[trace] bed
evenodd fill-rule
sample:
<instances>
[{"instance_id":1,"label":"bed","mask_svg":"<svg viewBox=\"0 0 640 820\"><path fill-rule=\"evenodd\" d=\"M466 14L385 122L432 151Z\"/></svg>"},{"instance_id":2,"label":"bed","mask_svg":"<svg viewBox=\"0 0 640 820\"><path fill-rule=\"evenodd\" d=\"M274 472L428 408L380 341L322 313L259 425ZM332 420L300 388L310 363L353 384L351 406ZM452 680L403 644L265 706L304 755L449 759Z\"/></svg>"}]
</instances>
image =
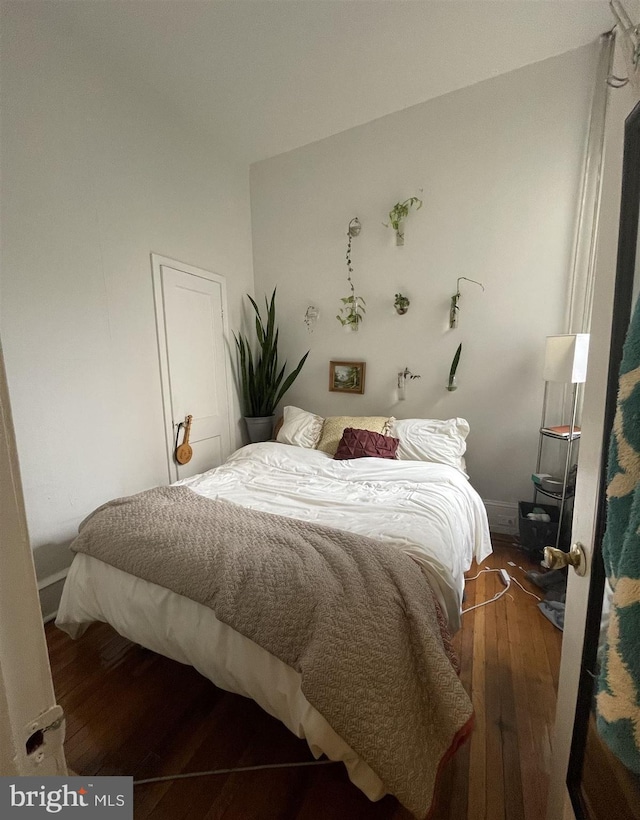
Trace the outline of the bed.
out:
<instances>
[{"instance_id":1,"label":"bed","mask_svg":"<svg viewBox=\"0 0 640 820\"><path fill-rule=\"evenodd\" d=\"M491 551L485 507L465 475L463 460L457 466L414 460L365 457L336 460L332 455L312 447L269 441L240 448L220 467L158 491L193 500L196 509L212 509L211 501L225 514L238 511L283 529L304 527L337 543L342 537L361 540L357 548L381 550L382 561L400 561L402 571L411 568L410 588L417 574L428 582L437 613L453 633L459 626L465 572L475 558L480 563ZM420 766L415 772L404 762L392 775L361 740L342 730L326 702L308 694L304 668L281 652L270 651L268 641L257 642L227 616L186 595L171 581L155 583L141 571L128 572L112 561L79 551L75 556L66 581L56 624L72 637L78 638L92 621L105 621L132 641L195 668L221 688L250 697L308 743L313 754L344 762L352 782L374 801L390 791L418 816L428 810L439 763L468 735L473 719L465 720L441 748L422 785ZM347 708L375 723L375 713L368 704L369 684L341 678L330 697L335 700L348 688L356 692ZM399 699L406 698L407 725L399 733L398 749L402 746L402 732L413 732L409 703L416 685L400 659L397 663L399 682L392 681L392 687L409 686ZM406 602L407 591L391 593L401 623L415 624L422 616L420 609ZM457 687L452 678L440 685L444 704ZM362 642L375 641L376 624L368 623L363 626ZM340 675L355 651L352 646L339 667ZM295 554L292 571L297 583L299 556ZM330 544L319 563L324 564L336 544ZM385 754L393 754L392 743L383 742ZM385 565L381 571L385 579L394 570ZM433 676L443 675L442 658ZM135 555L137 549L128 547L121 552ZM397 713L389 718L400 727ZM428 708L436 711L437 696ZM287 595L295 584L287 580ZM459 698L467 698L461 686ZM200 513L188 512L189 519Z\"/></svg>"}]
</instances>

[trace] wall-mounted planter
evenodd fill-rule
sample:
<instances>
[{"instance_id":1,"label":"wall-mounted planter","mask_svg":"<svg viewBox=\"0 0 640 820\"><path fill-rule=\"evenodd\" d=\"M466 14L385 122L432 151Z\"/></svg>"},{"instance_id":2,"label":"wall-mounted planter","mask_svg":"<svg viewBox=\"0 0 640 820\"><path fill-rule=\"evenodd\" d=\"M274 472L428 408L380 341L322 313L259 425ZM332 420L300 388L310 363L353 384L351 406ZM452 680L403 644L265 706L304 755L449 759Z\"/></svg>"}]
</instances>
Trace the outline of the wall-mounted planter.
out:
<instances>
[{"instance_id":1,"label":"wall-mounted planter","mask_svg":"<svg viewBox=\"0 0 640 820\"><path fill-rule=\"evenodd\" d=\"M336 319L342 324L344 332L357 332L366 312L364 299L363 298L352 295L340 299L344 306L340 309L340 313L336 315Z\"/></svg>"},{"instance_id":2,"label":"wall-mounted planter","mask_svg":"<svg viewBox=\"0 0 640 820\"><path fill-rule=\"evenodd\" d=\"M395 293L394 307L399 315L403 315L407 313L410 305L410 301L407 297L400 293Z\"/></svg>"},{"instance_id":3,"label":"wall-mounted planter","mask_svg":"<svg viewBox=\"0 0 640 820\"><path fill-rule=\"evenodd\" d=\"M474 280L464 277L458 277L456 287L456 293L451 297L449 319L449 327L453 329L458 327L459 309L459 304L461 295L460 290L460 281L464 280L481 286L483 293L485 289L483 284Z\"/></svg>"},{"instance_id":4,"label":"wall-mounted planter","mask_svg":"<svg viewBox=\"0 0 640 820\"><path fill-rule=\"evenodd\" d=\"M458 347L454 356L450 370L448 383L447 390L451 392L455 391L458 387L456 379L456 373L460 358L461 354L462 346L461 342Z\"/></svg>"},{"instance_id":5,"label":"wall-mounted planter","mask_svg":"<svg viewBox=\"0 0 640 820\"><path fill-rule=\"evenodd\" d=\"M392 227L395 233L396 246L400 246L404 245L404 222L409 213L411 207L415 207L417 211L423 205L422 201L417 197L411 197L403 202L397 202L389 212L389 223L382 223L387 227Z\"/></svg>"},{"instance_id":6,"label":"wall-mounted planter","mask_svg":"<svg viewBox=\"0 0 640 820\"><path fill-rule=\"evenodd\" d=\"M347 268L348 270L347 279L351 292L349 296L341 298L342 306L339 313L335 318L342 324L343 328L346 332L353 332L359 330L359 325L363 320L366 311L364 307L364 299L356 295L355 288L352 279L353 268L351 258L351 250L352 238L356 237L360 234L361 226L360 220L356 217L349 222L347 234L348 238L346 257Z\"/></svg>"}]
</instances>

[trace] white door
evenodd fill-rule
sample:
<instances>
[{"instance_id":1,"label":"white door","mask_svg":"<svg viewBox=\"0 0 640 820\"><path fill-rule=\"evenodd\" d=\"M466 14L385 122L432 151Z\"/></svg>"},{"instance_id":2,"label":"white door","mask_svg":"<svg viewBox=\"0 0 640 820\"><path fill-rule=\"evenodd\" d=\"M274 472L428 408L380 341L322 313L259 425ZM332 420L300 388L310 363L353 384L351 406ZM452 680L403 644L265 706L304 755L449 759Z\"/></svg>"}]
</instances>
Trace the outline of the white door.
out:
<instances>
[{"instance_id":1,"label":"white door","mask_svg":"<svg viewBox=\"0 0 640 820\"><path fill-rule=\"evenodd\" d=\"M226 295L224 277L162 257L153 254L152 258L161 372L170 482L208 470L222 463L230 451L230 386L227 337L225 322ZM174 456L176 443L182 443L185 430L180 426L189 414L192 418L189 442L193 452L192 459L185 465L178 464Z\"/></svg>"},{"instance_id":2,"label":"white door","mask_svg":"<svg viewBox=\"0 0 640 820\"><path fill-rule=\"evenodd\" d=\"M600 739L595 727L593 712L594 675L599 667L597 658L604 579L600 549L605 522L604 493L608 439L612 424L621 354L639 274L637 267L638 207L640 200L640 106L627 118L639 94L628 88L613 93L610 105L600 223L588 377L585 387L580 457L571 541L583 544L587 555L587 574L582 578L570 570L569 575L547 820L576 817L580 820L603 820L606 816L620 820L640 816L635 813L640 805L640 787ZM624 172L622 159L624 143Z\"/></svg>"}]
</instances>

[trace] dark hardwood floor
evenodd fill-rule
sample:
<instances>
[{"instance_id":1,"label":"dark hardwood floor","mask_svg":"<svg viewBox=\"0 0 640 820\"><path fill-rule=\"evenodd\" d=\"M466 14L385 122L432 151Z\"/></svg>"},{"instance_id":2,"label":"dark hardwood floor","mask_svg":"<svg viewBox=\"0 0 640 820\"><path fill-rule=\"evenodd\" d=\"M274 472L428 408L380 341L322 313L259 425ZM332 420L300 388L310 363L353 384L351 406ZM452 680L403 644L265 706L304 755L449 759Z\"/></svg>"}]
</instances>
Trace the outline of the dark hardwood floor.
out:
<instances>
[{"instance_id":1,"label":"dark hardwood floor","mask_svg":"<svg viewBox=\"0 0 640 820\"><path fill-rule=\"evenodd\" d=\"M222 768L312 760L308 746L248 699L219 690L192 669L133 645L103 624L94 624L80 640L72 641L51 623L46 629L56 694L67 715L66 754L69 767L83 775L132 774L136 780ZM474 701L477 726L471 738L441 774L433 820L543 820L562 634L538 612L536 601L514 585L499 601L466 614L454 641L461 660L461 679ZM135 817L174 820L271 820L409 820L410 816L391 796L372 804L349 781L341 763L318 766L277 769L169 781L135 786ZM538 592L519 569L532 567L522 552L510 546L511 539L494 536L495 553L482 566L505 567L531 591ZM489 573L468 584L465 608L492 597L502 587L497 573ZM519 566L507 567L510 559Z\"/></svg>"}]
</instances>

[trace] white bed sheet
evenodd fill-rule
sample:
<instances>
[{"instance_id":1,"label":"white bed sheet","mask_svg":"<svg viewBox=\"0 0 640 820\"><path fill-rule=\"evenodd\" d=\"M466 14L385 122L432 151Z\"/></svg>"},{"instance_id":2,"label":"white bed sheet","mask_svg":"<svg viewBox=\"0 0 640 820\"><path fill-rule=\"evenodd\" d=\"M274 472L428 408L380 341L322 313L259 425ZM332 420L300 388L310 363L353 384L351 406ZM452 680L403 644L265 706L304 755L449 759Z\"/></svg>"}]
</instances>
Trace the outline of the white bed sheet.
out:
<instances>
[{"instance_id":1,"label":"white bed sheet","mask_svg":"<svg viewBox=\"0 0 640 820\"><path fill-rule=\"evenodd\" d=\"M206 473L178 482L209 498L224 499L255 509L307 520L379 538L413 556L427 574L454 630L459 624L463 577L474 557L480 562L491 552L486 512L481 500L460 470L443 465L369 458L336 462L325 453L271 442L247 446L235 452L224 465ZM351 781L373 801L385 795L384 786L367 764L340 738L300 692L300 674L216 618L212 609L83 554L76 554L66 580L56 624L74 638L80 636L92 621L106 621L128 639L180 662L190 664L221 688L250 697L298 736L306 738L312 753L345 762Z\"/></svg>"},{"instance_id":2,"label":"white bed sheet","mask_svg":"<svg viewBox=\"0 0 640 820\"><path fill-rule=\"evenodd\" d=\"M206 497L231 501L250 508L314 522L380 539L410 555L423 567L448 619L451 631L459 629L464 576L475 557L479 563L492 553L486 511L482 500L461 471L449 466L424 462L369 458L335 460L324 452L272 442L247 445L237 451L222 465L214 470L177 482Z\"/></svg>"}]
</instances>

